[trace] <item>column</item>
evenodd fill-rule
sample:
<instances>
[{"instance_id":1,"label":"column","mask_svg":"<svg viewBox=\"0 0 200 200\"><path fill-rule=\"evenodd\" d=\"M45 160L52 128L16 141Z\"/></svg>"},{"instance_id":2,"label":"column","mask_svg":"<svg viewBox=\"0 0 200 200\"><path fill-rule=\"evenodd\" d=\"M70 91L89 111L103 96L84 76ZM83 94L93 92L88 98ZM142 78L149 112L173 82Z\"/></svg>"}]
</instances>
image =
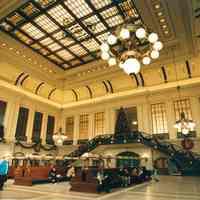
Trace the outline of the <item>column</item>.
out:
<instances>
[{"instance_id":1,"label":"column","mask_svg":"<svg viewBox=\"0 0 200 200\"><path fill-rule=\"evenodd\" d=\"M26 134L27 138L27 142L30 143L32 142L32 137L33 127L34 119L35 109L31 108L29 108L29 112L27 125Z\"/></svg>"},{"instance_id":2,"label":"column","mask_svg":"<svg viewBox=\"0 0 200 200\"><path fill-rule=\"evenodd\" d=\"M192 113L192 117L194 121L196 124L196 128L195 128L197 136L198 137L200 137L200 105L199 98L197 97L191 97L190 100Z\"/></svg>"},{"instance_id":3,"label":"column","mask_svg":"<svg viewBox=\"0 0 200 200\"><path fill-rule=\"evenodd\" d=\"M12 101L8 102L4 121L5 131L4 129L5 133L5 137L6 141L11 142L15 140L15 134L17 123L18 116L20 104L19 101L20 103L20 98L18 98L16 99L14 100L16 101Z\"/></svg>"},{"instance_id":4,"label":"column","mask_svg":"<svg viewBox=\"0 0 200 200\"><path fill-rule=\"evenodd\" d=\"M59 116L57 114L55 117L55 124L54 129L54 133L58 132L59 126Z\"/></svg>"},{"instance_id":5,"label":"column","mask_svg":"<svg viewBox=\"0 0 200 200\"><path fill-rule=\"evenodd\" d=\"M142 104L138 104L140 105L137 105L137 113L138 127L138 131L144 131L143 124L143 108Z\"/></svg>"},{"instance_id":6,"label":"column","mask_svg":"<svg viewBox=\"0 0 200 200\"><path fill-rule=\"evenodd\" d=\"M64 133L65 135L66 131L66 116L62 115L61 117L61 121L62 133Z\"/></svg>"},{"instance_id":7,"label":"column","mask_svg":"<svg viewBox=\"0 0 200 200\"><path fill-rule=\"evenodd\" d=\"M79 137L79 117L80 119L79 115L75 115L74 118L74 128L73 141L73 145L77 145L77 144Z\"/></svg>"},{"instance_id":8,"label":"column","mask_svg":"<svg viewBox=\"0 0 200 200\"><path fill-rule=\"evenodd\" d=\"M89 114L89 122L88 135L88 139L91 140L94 136L95 138L94 131L94 113L90 113L92 114Z\"/></svg>"},{"instance_id":9,"label":"column","mask_svg":"<svg viewBox=\"0 0 200 200\"><path fill-rule=\"evenodd\" d=\"M43 113L42 125L41 130L41 136L43 146L45 143L46 145L46 141L47 127L48 115L45 113Z\"/></svg>"},{"instance_id":10,"label":"column","mask_svg":"<svg viewBox=\"0 0 200 200\"><path fill-rule=\"evenodd\" d=\"M116 119L117 121L116 116L116 110L113 108L111 108L110 111L110 130L109 134L114 134L115 133L115 129Z\"/></svg>"},{"instance_id":11,"label":"column","mask_svg":"<svg viewBox=\"0 0 200 200\"><path fill-rule=\"evenodd\" d=\"M106 134L110 134L111 133L110 130L110 109L108 108L106 108L105 112L105 116L104 127L105 125L104 133Z\"/></svg>"},{"instance_id":12,"label":"column","mask_svg":"<svg viewBox=\"0 0 200 200\"><path fill-rule=\"evenodd\" d=\"M176 139L177 137L177 132L175 128L174 129L174 124L176 120L175 117L174 109L173 105L173 101L167 101L166 104L167 122L168 120L167 125L168 125L169 137L171 139Z\"/></svg>"},{"instance_id":13,"label":"column","mask_svg":"<svg viewBox=\"0 0 200 200\"><path fill-rule=\"evenodd\" d=\"M115 129L116 119L117 121L116 116L116 110L113 108L106 108L105 113L105 134L113 134L115 133Z\"/></svg>"},{"instance_id":14,"label":"column","mask_svg":"<svg viewBox=\"0 0 200 200\"><path fill-rule=\"evenodd\" d=\"M142 127L144 132L148 134L152 134L151 126L150 113L150 104L145 103L143 104L142 105L142 109L141 107L142 111Z\"/></svg>"}]
</instances>

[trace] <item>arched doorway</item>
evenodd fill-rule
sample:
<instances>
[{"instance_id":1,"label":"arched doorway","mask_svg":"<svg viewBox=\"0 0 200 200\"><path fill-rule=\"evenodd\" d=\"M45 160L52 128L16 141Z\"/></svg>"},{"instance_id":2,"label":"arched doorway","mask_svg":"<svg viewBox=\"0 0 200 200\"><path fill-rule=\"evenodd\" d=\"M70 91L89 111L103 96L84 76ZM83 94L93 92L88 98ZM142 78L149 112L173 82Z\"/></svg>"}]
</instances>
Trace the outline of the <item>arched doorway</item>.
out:
<instances>
[{"instance_id":1,"label":"arched doorway","mask_svg":"<svg viewBox=\"0 0 200 200\"><path fill-rule=\"evenodd\" d=\"M125 151L127 152L124 152L117 154L116 158L117 156L116 162L117 168L129 167L133 168L134 167L138 167L140 163L140 159L139 155L133 152Z\"/></svg>"}]
</instances>

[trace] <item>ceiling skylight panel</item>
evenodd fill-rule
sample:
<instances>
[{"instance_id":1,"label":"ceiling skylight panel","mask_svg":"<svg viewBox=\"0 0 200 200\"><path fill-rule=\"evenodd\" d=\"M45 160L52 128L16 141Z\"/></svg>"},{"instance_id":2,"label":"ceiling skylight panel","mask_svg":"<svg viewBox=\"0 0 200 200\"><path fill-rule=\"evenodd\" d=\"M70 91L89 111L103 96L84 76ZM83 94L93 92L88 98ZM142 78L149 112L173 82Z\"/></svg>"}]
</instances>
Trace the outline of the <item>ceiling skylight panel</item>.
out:
<instances>
[{"instance_id":1,"label":"ceiling skylight panel","mask_svg":"<svg viewBox=\"0 0 200 200\"><path fill-rule=\"evenodd\" d=\"M118 14L118 10L117 7L113 7L108 9L107 9L100 13L102 15L104 19L111 17Z\"/></svg>"},{"instance_id":2,"label":"ceiling skylight panel","mask_svg":"<svg viewBox=\"0 0 200 200\"><path fill-rule=\"evenodd\" d=\"M58 29L59 27L54 23L45 15L40 15L42 16L37 17L34 21L43 29L49 33L50 33Z\"/></svg>"},{"instance_id":3,"label":"ceiling skylight panel","mask_svg":"<svg viewBox=\"0 0 200 200\"><path fill-rule=\"evenodd\" d=\"M64 62L56 56L54 55L49 55L51 56L47 56L52 60L55 61L55 62L60 64Z\"/></svg>"},{"instance_id":4,"label":"ceiling skylight panel","mask_svg":"<svg viewBox=\"0 0 200 200\"><path fill-rule=\"evenodd\" d=\"M94 33L96 34L101 32L105 30L106 30L106 28L103 23L99 22L101 23L96 24L94 29L93 32Z\"/></svg>"},{"instance_id":5,"label":"ceiling skylight panel","mask_svg":"<svg viewBox=\"0 0 200 200\"><path fill-rule=\"evenodd\" d=\"M46 55L50 53L51 52L46 49L43 48L38 51L44 55Z\"/></svg>"},{"instance_id":6,"label":"ceiling skylight panel","mask_svg":"<svg viewBox=\"0 0 200 200\"><path fill-rule=\"evenodd\" d=\"M56 2L56 0L33 0L36 2L40 4L41 6L41 7L45 8Z\"/></svg>"},{"instance_id":7,"label":"ceiling skylight panel","mask_svg":"<svg viewBox=\"0 0 200 200\"><path fill-rule=\"evenodd\" d=\"M94 59L91 55L88 55L82 58L85 62L86 62L90 61Z\"/></svg>"},{"instance_id":8,"label":"ceiling skylight panel","mask_svg":"<svg viewBox=\"0 0 200 200\"><path fill-rule=\"evenodd\" d=\"M74 18L62 7L64 6L59 5L49 10L48 13L62 26L66 26L74 21Z\"/></svg>"},{"instance_id":9,"label":"ceiling skylight panel","mask_svg":"<svg viewBox=\"0 0 200 200\"><path fill-rule=\"evenodd\" d=\"M116 15L116 16L106 19L107 24L111 27L113 27L119 25L123 23L123 19L120 15Z\"/></svg>"},{"instance_id":10,"label":"ceiling skylight panel","mask_svg":"<svg viewBox=\"0 0 200 200\"><path fill-rule=\"evenodd\" d=\"M79 65L81 63L80 60L75 59L70 62L70 63L72 66Z\"/></svg>"},{"instance_id":11,"label":"ceiling skylight panel","mask_svg":"<svg viewBox=\"0 0 200 200\"><path fill-rule=\"evenodd\" d=\"M24 18L20 15L18 13L14 13L13 15L8 17L7 20L9 21L14 25L16 25L20 22L24 20Z\"/></svg>"},{"instance_id":12,"label":"ceiling skylight panel","mask_svg":"<svg viewBox=\"0 0 200 200\"><path fill-rule=\"evenodd\" d=\"M55 51L61 48L61 47L58 43L54 43L48 46L48 47L51 51Z\"/></svg>"},{"instance_id":13,"label":"ceiling skylight panel","mask_svg":"<svg viewBox=\"0 0 200 200\"><path fill-rule=\"evenodd\" d=\"M137 18L139 17L139 15L132 1L128 0L118 5L120 6L122 10L125 14L126 15L130 17Z\"/></svg>"},{"instance_id":14,"label":"ceiling skylight panel","mask_svg":"<svg viewBox=\"0 0 200 200\"><path fill-rule=\"evenodd\" d=\"M104 25L96 15L92 16L84 20L83 22L88 29L93 33L95 34L100 32L106 30L106 27Z\"/></svg>"},{"instance_id":15,"label":"ceiling skylight panel","mask_svg":"<svg viewBox=\"0 0 200 200\"><path fill-rule=\"evenodd\" d=\"M14 32L15 34L19 39L27 44L30 44L34 41L19 31L16 31Z\"/></svg>"},{"instance_id":16,"label":"ceiling skylight panel","mask_svg":"<svg viewBox=\"0 0 200 200\"><path fill-rule=\"evenodd\" d=\"M63 39L65 36L63 32L64 31L60 31L56 33L51 36L57 40Z\"/></svg>"},{"instance_id":17,"label":"ceiling skylight panel","mask_svg":"<svg viewBox=\"0 0 200 200\"><path fill-rule=\"evenodd\" d=\"M37 44L39 43L34 43L36 44L31 45L31 47L37 50L41 49L42 48L41 45Z\"/></svg>"},{"instance_id":18,"label":"ceiling skylight panel","mask_svg":"<svg viewBox=\"0 0 200 200\"><path fill-rule=\"evenodd\" d=\"M94 39L90 39L81 43L90 51L95 51L99 49L99 45Z\"/></svg>"},{"instance_id":19,"label":"ceiling skylight panel","mask_svg":"<svg viewBox=\"0 0 200 200\"><path fill-rule=\"evenodd\" d=\"M53 43L53 40L52 39L48 37L49 38L46 38L40 41L41 44L45 46L49 45L49 44Z\"/></svg>"},{"instance_id":20,"label":"ceiling skylight panel","mask_svg":"<svg viewBox=\"0 0 200 200\"><path fill-rule=\"evenodd\" d=\"M87 54L87 53L88 52L79 45L77 44L68 48L75 54L81 56Z\"/></svg>"},{"instance_id":21,"label":"ceiling skylight panel","mask_svg":"<svg viewBox=\"0 0 200 200\"><path fill-rule=\"evenodd\" d=\"M36 27L30 23L27 23L29 24L25 24L24 27L23 25L21 29L25 32L30 36L35 39L39 39L44 36L46 35Z\"/></svg>"},{"instance_id":22,"label":"ceiling skylight panel","mask_svg":"<svg viewBox=\"0 0 200 200\"><path fill-rule=\"evenodd\" d=\"M99 9L111 4L112 2L112 0L91 0L91 2L97 10L98 9Z\"/></svg>"},{"instance_id":23,"label":"ceiling skylight panel","mask_svg":"<svg viewBox=\"0 0 200 200\"><path fill-rule=\"evenodd\" d=\"M70 38L65 38L61 40L60 39L60 44L61 42L64 46L68 46L76 42L72 39Z\"/></svg>"},{"instance_id":24,"label":"ceiling skylight panel","mask_svg":"<svg viewBox=\"0 0 200 200\"><path fill-rule=\"evenodd\" d=\"M74 57L72 54L65 50L62 50L56 53L56 54L63 58L64 60L69 61L67 60L72 60Z\"/></svg>"},{"instance_id":25,"label":"ceiling skylight panel","mask_svg":"<svg viewBox=\"0 0 200 200\"><path fill-rule=\"evenodd\" d=\"M70 67L68 64L63 64L62 67L64 67L66 69Z\"/></svg>"},{"instance_id":26,"label":"ceiling skylight panel","mask_svg":"<svg viewBox=\"0 0 200 200\"><path fill-rule=\"evenodd\" d=\"M88 37L89 36L87 32L78 24L76 24L68 28L69 32L71 32L71 33L75 38L79 40L79 41L84 39Z\"/></svg>"},{"instance_id":27,"label":"ceiling skylight panel","mask_svg":"<svg viewBox=\"0 0 200 200\"><path fill-rule=\"evenodd\" d=\"M98 36L97 35L97 39L102 43L106 41L108 37L108 35L111 33L107 32L102 34Z\"/></svg>"},{"instance_id":28,"label":"ceiling skylight panel","mask_svg":"<svg viewBox=\"0 0 200 200\"><path fill-rule=\"evenodd\" d=\"M88 5L85 0L66 0L65 3L66 6L79 18L83 17L93 12L92 11L92 10Z\"/></svg>"},{"instance_id":29,"label":"ceiling skylight panel","mask_svg":"<svg viewBox=\"0 0 200 200\"><path fill-rule=\"evenodd\" d=\"M25 6L26 7L21 8L21 11L27 15L28 16L32 16L32 15L37 13L41 11L35 7L32 3L30 3Z\"/></svg>"}]
</instances>

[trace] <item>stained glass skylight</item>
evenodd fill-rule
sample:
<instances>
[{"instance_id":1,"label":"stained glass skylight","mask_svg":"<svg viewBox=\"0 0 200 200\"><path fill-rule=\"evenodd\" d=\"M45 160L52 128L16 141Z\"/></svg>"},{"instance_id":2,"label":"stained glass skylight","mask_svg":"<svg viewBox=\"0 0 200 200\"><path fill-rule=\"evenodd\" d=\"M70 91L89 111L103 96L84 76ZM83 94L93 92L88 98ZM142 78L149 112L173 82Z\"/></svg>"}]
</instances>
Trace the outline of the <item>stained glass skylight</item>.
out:
<instances>
[{"instance_id":1,"label":"stained glass skylight","mask_svg":"<svg viewBox=\"0 0 200 200\"><path fill-rule=\"evenodd\" d=\"M131 17L137 25L143 22L134 4L133 0L72 0L29 0L12 12L0 20L0 29L37 52L41 55L61 68L67 70L87 63L99 59L99 47L102 42L106 40L107 36L121 24L123 23L126 17Z\"/></svg>"}]
</instances>

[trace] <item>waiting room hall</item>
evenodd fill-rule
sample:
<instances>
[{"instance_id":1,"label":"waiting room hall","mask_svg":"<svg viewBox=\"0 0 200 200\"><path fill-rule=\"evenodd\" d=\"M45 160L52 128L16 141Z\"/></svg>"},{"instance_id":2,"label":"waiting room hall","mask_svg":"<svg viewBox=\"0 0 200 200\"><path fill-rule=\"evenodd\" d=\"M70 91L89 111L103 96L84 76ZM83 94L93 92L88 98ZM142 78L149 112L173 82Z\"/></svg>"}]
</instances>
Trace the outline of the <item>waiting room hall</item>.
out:
<instances>
[{"instance_id":1,"label":"waiting room hall","mask_svg":"<svg viewBox=\"0 0 200 200\"><path fill-rule=\"evenodd\" d=\"M200 27L200 0L13 0L0 0L0 199L5 200L25 199L36 200L52 199L79 200L106 199L127 200L131 199L144 200L200 200Z\"/></svg>"}]
</instances>

